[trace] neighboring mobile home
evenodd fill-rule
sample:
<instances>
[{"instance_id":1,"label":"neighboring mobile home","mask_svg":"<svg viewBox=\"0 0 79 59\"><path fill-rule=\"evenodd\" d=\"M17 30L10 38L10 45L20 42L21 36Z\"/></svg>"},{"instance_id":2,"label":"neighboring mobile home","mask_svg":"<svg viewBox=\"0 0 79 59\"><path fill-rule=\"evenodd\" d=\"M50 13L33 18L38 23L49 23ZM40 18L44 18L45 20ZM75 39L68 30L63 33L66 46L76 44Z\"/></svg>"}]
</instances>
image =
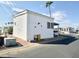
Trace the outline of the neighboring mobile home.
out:
<instances>
[{"instance_id":1,"label":"neighboring mobile home","mask_svg":"<svg viewBox=\"0 0 79 59\"><path fill-rule=\"evenodd\" d=\"M54 19L49 17L35 12L28 10L24 10L24 11L16 13L13 18L14 23L13 32L13 36L24 40L27 41L35 40L34 39L35 35L40 35L41 39L52 38L54 37L53 33L54 35L53 30L53 21Z\"/></svg>"},{"instance_id":2,"label":"neighboring mobile home","mask_svg":"<svg viewBox=\"0 0 79 59\"><path fill-rule=\"evenodd\" d=\"M2 34L3 30L2 26L1 28L0 26L0 36Z\"/></svg>"},{"instance_id":3,"label":"neighboring mobile home","mask_svg":"<svg viewBox=\"0 0 79 59\"><path fill-rule=\"evenodd\" d=\"M65 35L70 35L71 33L75 33L76 31L74 28L70 27L61 27L63 28L59 28L59 33Z\"/></svg>"}]
</instances>

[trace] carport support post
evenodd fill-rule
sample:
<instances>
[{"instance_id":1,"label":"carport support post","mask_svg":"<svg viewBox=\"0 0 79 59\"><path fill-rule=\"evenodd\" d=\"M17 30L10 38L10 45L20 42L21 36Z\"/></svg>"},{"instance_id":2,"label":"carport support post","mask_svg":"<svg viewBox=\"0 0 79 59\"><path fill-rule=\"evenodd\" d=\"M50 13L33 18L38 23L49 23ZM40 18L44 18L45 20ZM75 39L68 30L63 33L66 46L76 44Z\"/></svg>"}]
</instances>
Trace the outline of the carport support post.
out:
<instances>
[{"instance_id":1,"label":"carport support post","mask_svg":"<svg viewBox=\"0 0 79 59\"><path fill-rule=\"evenodd\" d=\"M54 17L53 19L53 39L54 37Z\"/></svg>"},{"instance_id":2,"label":"carport support post","mask_svg":"<svg viewBox=\"0 0 79 59\"><path fill-rule=\"evenodd\" d=\"M58 26L58 37L59 35L59 24Z\"/></svg>"}]
</instances>

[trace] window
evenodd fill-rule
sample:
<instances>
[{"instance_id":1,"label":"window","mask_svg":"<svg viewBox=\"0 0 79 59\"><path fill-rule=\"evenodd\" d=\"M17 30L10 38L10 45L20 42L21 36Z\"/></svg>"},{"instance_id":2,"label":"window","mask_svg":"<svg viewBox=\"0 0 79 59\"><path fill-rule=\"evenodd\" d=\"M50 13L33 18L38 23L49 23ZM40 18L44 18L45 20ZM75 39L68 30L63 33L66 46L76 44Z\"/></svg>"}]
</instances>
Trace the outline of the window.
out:
<instances>
[{"instance_id":1,"label":"window","mask_svg":"<svg viewBox=\"0 0 79 59\"><path fill-rule=\"evenodd\" d=\"M49 28L53 29L53 23L47 22L47 28Z\"/></svg>"},{"instance_id":2,"label":"window","mask_svg":"<svg viewBox=\"0 0 79 59\"><path fill-rule=\"evenodd\" d=\"M53 23L51 23L51 28L53 28Z\"/></svg>"},{"instance_id":3,"label":"window","mask_svg":"<svg viewBox=\"0 0 79 59\"><path fill-rule=\"evenodd\" d=\"M16 21L14 24L16 25Z\"/></svg>"},{"instance_id":4,"label":"window","mask_svg":"<svg viewBox=\"0 0 79 59\"><path fill-rule=\"evenodd\" d=\"M63 31L63 28L61 28L61 31Z\"/></svg>"},{"instance_id":5,"label":"window","mask_svg":"<svg viewBox=\"0 0 79 59\"><path fill-rule=\"evenodd\" d=\"M47 22L47 28L50 28L50 22Z\"/></svg>"},{"instance_id":6,"label":"window","mask_svg":"<svg viewBox=\"0 0 79 59\"><path fill-rule=\"evenodd\" d=\"M41 22L38 22L38 26L40 23Z\"/></svg>"},{"instance_id":7,"label":"window","mask_svg":"<svg viewBox=\"0 0 79 59\"><path fill-rule=\"evenodd\" d=\"M60 28L60 31L62 31L62 28Z\"/></svg>"},{"instance_id":8,"label":"window","mask_svg":"<svg viewBox=\"0 0 79 59\"><path fill-rule=\"evenodd\" d=\"M64 31L66 31L66 28L64 28Z\"/></svg>"}]
</instances>

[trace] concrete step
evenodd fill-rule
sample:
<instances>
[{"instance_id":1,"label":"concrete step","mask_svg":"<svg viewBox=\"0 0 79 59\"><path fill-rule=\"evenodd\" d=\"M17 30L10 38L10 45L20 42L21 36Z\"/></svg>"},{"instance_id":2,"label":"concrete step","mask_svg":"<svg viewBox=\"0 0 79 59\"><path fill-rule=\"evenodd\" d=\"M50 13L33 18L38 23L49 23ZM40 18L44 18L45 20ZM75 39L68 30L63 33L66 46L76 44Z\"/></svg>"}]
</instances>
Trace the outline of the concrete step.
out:
<instances>
[{"instance_id":1,"label":"concrete step","mask_svg":"<svg viewBox=\"0 0 79 59\"><path fill-rule=\"evenodd\" d=\"M20 45L24 46L28 44L29 42L26 41L28 40L24 40L20 38L16 38L16 42Z\"/></svg>"}]
</instances>

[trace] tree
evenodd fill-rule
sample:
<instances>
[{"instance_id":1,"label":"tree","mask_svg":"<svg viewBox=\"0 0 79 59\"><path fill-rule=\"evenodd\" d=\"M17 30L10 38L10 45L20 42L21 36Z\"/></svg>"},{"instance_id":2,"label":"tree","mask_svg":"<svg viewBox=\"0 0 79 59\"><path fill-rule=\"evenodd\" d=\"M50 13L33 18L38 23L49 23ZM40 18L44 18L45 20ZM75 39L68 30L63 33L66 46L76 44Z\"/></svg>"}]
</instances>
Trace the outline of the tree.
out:
<instances>
[{"instance_id":1,"label":"tree","mask_svg":"<svg viewBox=\"0 0 79 59\"><path fill-rule=\"evenodd\" d=\"M12 27L13 23L14 22L9 22L5 23L6 27L5 25L4 30L5 35L8 34L13 34L13 25Z\"/></svg>"},{"instance_id":2,"label":"tree","mask_svg":"<svg viewBox=\"0 0 79 59\"><path fill-rule=\"evenodd\" d=\"M51 18L51 8L50 7L53 2L51 1L47 1L46 4L46 8L49 7L49 12Z\"/></svg>"},{"instance_id":3,"label":"tree","mask_svg":"<svg viewBox=\"0 0 79 59\"><path fill-rule=\"evenodd\" d=\"M8 29L8 34L13 34L13 27L11 25Z\"/></svg>"}]
</instances>

